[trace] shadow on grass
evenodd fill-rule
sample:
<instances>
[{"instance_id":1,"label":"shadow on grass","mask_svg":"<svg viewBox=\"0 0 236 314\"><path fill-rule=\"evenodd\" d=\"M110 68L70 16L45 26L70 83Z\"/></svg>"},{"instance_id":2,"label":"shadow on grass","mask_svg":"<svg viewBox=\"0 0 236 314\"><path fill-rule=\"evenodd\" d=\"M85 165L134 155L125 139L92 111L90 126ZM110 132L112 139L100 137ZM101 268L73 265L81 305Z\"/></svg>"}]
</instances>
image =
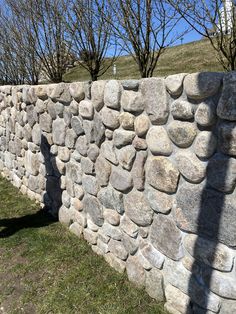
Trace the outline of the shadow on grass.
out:
<instances>
[{"instance_id":1,"label":"shadow on grass","mask_svg":"<svg viewBox=\"0 0 236 314\"><path fill-rule=\"evenodd\" d=\"M39 228L47 226L57 221L57 220L52 217L47 211L42 209L33 214L25 215L25 216L6 219L1 219L0 222L0 238L6 238L11 236L23 229L34 228Z\"/></svg>"}]
</instances>

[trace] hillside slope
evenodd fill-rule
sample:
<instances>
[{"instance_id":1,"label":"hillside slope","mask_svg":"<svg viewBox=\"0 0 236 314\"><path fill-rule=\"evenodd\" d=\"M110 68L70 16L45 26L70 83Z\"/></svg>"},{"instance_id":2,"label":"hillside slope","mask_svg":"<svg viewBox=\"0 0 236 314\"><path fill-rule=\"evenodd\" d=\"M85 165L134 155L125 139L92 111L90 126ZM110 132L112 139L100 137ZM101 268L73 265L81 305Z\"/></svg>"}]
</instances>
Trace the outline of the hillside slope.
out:
<instances>
[{"instance_id":1,"label":"hillside slope","mask_svg":"<svg viewBox=\"0 0 236 314\"><path fill-rule=\"evenodd\" d=\"M223 71L222 66L217 61L215 52L207 40L201 40L194 42L169 48L168 48L160 58L154 72L154 76L166 76L172 74L185 72L189 73L201 71ZM137 66L131 56L120 56L116 62L117 72L116 79L140 78ZM64 75L64 80L69 82L74 81L82 81L91 79L88 72L80 66L76 66ZM110 79L115 77L112 74L112 67L103 75L98 79Z\"/></svg>"}]
</instances>

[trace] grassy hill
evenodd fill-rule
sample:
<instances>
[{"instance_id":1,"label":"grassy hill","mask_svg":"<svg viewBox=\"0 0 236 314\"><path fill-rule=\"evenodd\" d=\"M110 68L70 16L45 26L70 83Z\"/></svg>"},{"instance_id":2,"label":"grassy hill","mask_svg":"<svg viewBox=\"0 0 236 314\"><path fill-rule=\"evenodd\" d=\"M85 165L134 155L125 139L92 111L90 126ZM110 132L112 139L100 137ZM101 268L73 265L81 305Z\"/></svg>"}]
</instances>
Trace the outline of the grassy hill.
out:
<instances>
[{"instance_id":1,"label":"grassy hill","mask_svg":"<svg viewBox=\"0 0 236 314\"><path fill-rule=\"evenodd\" d=\"M169 48L168 48L160 58L154 72L154 76L166 76L172 74L181 73L185 72L189 73L201 71L223 71L222 67L217 61L215 52L208 41L209 40L202 40L194 42ZM125 79L140 78L137 66L131 56L120 56L116 62L117 68L117 79ZM80 66L76 66L64 75L64 80L69 82L74 81L83 81L91 79L88 72ZM103 75L98 79L110 79L115 77L112 74L112 67Z\"/></svg>"}]
</instances>

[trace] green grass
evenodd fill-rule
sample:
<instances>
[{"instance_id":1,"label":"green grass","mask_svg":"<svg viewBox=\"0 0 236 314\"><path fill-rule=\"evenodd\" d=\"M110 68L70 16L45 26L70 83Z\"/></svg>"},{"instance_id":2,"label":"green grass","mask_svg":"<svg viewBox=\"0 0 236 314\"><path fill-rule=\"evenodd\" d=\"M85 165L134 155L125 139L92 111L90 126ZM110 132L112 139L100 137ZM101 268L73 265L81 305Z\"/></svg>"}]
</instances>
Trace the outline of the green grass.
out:
<instances>
[{"instance_id":1,"label":"green grass","mask_svg":"<svg viewBox=\"0 0 236 314\"><path fill-rule=\"evenodd\" d=\"M178 73L189 73L207 71L223 71L222 66L218 63L215 52L207 40L202 40L194 42L169 48L168 48L160 58L159 60L153 76L166 76ZM117 68L117 74L116 79L125 79L140 78L137 66L131 56L120 56L116 62ZM68 82L75 81L85 81L90 79L89 73L81 66L76 66L64 75L64 80ZM112 68L110 68L104 75L99 78L104 80L114 78L112 74Z\"/></svg>"},{"instance_id":2,"label":"green grass","mask_svg":"<svg viewBox=\"0 0 236 314\"><path fill-rule=\"evenodd\" d=\"M127 279L127 275L121 275L110 268L103 258L96 255L84 240L80 240L59 223L52 220L46 215L41 213L37 205L22 195L9 183L4 179L0 178L0 313L14 314L23 313L51 314L58 313L68 314L77 313L99 313L103 314L134 313L149 313L164 314L163 305L158 304L143 291L135 288Z\"/></svg>"}]
</instances>

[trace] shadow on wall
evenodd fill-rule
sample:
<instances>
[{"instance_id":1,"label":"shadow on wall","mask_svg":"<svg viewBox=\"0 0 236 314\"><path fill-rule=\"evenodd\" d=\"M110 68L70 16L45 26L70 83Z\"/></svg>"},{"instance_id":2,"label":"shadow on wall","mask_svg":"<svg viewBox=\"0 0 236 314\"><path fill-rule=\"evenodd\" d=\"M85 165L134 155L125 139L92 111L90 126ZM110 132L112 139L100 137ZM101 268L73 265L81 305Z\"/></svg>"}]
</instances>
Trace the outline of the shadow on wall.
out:
<instances>
[{"instance_id":1,"label":"shadow on wall","mask_svg":"<svg viewBox=\"0 0 236 314\"><path fill-rule=\"evenodd\" d=\"M209 158L206 169L206 180L196 187L192 186L192 191L182 191L182 193L187 193L188 203L188 207L184 214L187 224L181 228L196 235L191 254L194 258L189 264L189 268L191 274L188 286L188 294L190 298L189 304L186 313L194 313L207 314L209 310L217 313L220 308L220 300L217 295L219 291L217 287L224 285L222 274L232 271L232 262L227 269L224 266L227 257L222 246L220 247L219 242L231 247L236 245L236 239L234 227L235 223L230 221L236 216L233 212L235 197L233 192L235 187L235 174L231 162L235 162L235 158L231 158L225 154L229 153L222 147L227 144L222 142L223 140L219 134L224 126L227 127L231 122L218 119L217 125L209 126L206 128L208 133L208 146L205 147L207 158L199 158L206 162ZM215 143L218 136L218 146L215 152L212 149L212 143ZM218 97L215 98L216 105L219 101ZM230 141L230 134L228 134L228 140ZM215 133L217 129L218 134ZM223 296L221 291L220 295Z\"/></svg>"}]
</instances>

